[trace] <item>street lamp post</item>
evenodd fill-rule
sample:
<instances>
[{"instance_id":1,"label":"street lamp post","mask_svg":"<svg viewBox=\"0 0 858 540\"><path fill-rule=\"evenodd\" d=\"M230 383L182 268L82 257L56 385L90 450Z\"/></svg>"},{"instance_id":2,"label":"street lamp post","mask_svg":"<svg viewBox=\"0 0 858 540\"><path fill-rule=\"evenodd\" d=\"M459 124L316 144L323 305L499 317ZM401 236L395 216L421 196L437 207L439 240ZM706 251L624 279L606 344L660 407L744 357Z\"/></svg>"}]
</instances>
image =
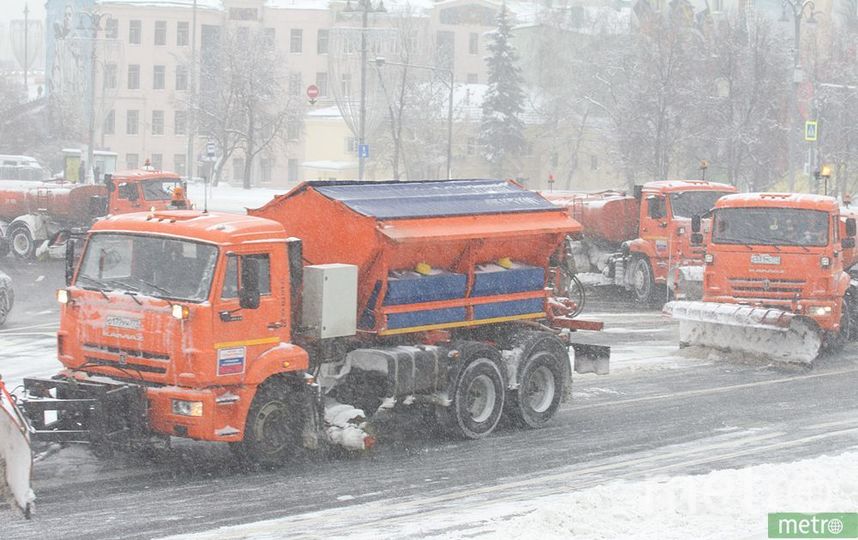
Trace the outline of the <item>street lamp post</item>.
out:
<instances>
[{"instance_id":1,"label":"street lamp post","mask_svg":"<svg viewBox=\"0 0 858 540\"><path fill-rule=\"evenodd\" d=\"M94 155L95 133L95 90L97 70L97 54L96 49L98 33L101 29L101 22L104 17L110 18L110 15L99 11L80 11L81 15L85 16L89 19L91 35L90 41L91 45L90 58L89 110L88 117L88 143L86 167L86 180L93 174L92 180L95 181L94 174L95 169L93 163ZM84 30L83 25L83 21L81 18L79 29Z\"/></svg>"},{"instance_id":2,"label":"street lamp post","mask_svg":"<svg viewBox=\"0 0 858 540\"><path fill-rule=\"evenodd\" d=\"M376 66L380 68L385 65L389 65L396 66L427 70L438 73L445 73L449 77L448 81L449 87L447 121L447 150L446 173L447 180L452 178L452 136L453 114L454 92L454 70L432 66L393 62L387 62L384 57L376 57L375 62Z\"/></svg>"},{"instance_id":3,"label":"street lamp post","mask_svg":"<svg viewBox=\"0 0 858 540\"><path fill-rule=\"evenodd\" d=\"M358 147L359 180L363 180L365 172L365 158L364 154L365 142L366 118L366 90L367 40L366 34L368 27L368 17L370 13L377 13L386 12L383 2L383 0L379 0L378 7L373 8L371 0L358 0L358 10L353 8L349 0L343 11L348 13L356 11L361 11L361 78L360 99L359 122Z\"/></svg>"},{"instance_id":4,"label":"street lamp post","mask_svg":"<svg viewBox=\"0 0 858 540\"><path fill-rule=\"evenodd\" d=\"M795 191L795 177L793 169L793 156L795 149L795 119L797 104L797 95L798 87L803 78L800 60L801 32L801 23L806 10L808 10L807 22L813 25L816 21L814 16L815 10L815 0L782 0L782 11L781 22L787 22L787 8L791 9L793 17L794 29L793 67L792 88L790 99L790 105L788 113L788 152L787 161L790 191Z\"/></svg>"}]
</instances>

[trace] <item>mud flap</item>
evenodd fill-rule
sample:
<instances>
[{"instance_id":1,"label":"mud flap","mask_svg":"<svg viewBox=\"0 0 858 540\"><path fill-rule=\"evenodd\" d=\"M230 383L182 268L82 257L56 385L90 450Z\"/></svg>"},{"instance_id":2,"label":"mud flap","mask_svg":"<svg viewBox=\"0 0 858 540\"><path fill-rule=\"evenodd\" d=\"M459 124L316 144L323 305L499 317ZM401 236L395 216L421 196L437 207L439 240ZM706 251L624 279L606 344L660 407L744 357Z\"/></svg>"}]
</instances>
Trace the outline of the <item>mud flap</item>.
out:
<instances>
[{"instance_id":1,"label":"mud flap","mask_svg":"<svg viewBox=\"0 0 858 540\"><path fill-rule=\"evenodd\" d=\"M610 347L606 346L584 344L572 343L571 345L574 351L574 371L579 374L592 373L599 375L604 375L609 374Z\"/></svg>"},{"instance_id":2,"label":"mud flap","mask_svg":"<svg viewBox=\"0 0 858 540\"><path fill-rule=\"evenodd\" d=\"M0 380L0 498L7 498L29 518L31 514L35 497L31 487L32 455L27 424L12 398Z\"/></svg>"}]
</instances>

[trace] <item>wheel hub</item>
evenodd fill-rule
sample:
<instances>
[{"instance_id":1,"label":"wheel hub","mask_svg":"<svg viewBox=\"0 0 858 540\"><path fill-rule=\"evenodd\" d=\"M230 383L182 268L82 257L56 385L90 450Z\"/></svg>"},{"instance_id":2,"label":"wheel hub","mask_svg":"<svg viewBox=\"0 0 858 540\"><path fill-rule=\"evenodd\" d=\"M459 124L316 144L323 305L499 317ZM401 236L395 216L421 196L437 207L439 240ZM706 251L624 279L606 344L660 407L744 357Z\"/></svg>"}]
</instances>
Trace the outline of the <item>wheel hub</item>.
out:
<instances>
[{"instance_id":1,"label":"wheel hub","mask_svg":"<svg viewBox=\"0 0 858 540\"><path fill-rule=\"evenodd\" d=\"M539 366L530 376L524 389L525 398L530 408L537 413L542 413L549 409L553 402L556 390L555 381L551 370L544 366Z\"/></svg>"},{"instance_id":2,"label":"wheel hub","mask_svg":"<svg viewBox=\"0 0 858 540\"><path fill-rule=\"evenodd\" d=\"M491 379L485 375L479 375L472 380L468 387L466 394L467 398L467 402L466 408L473 421L479 423L484 422L489 419L495 408L497 397L495 389Z\"/></svg>"}]
</instances>

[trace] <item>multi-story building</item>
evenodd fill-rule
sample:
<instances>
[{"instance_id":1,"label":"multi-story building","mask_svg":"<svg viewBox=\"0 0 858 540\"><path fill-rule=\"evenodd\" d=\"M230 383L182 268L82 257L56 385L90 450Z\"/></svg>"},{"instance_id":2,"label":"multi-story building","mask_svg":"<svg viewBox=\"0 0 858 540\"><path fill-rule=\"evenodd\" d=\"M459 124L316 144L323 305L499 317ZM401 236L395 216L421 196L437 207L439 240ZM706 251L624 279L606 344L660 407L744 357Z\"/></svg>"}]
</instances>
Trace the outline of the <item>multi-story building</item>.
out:
<instances>
[{"instance_id":1,"label":"multi-story building","mask_svg":"<svg viewBox=\"0 0 858 540\"><path fill-rule=\"evenodd\" d=\"M362 2L317 0L93 0L47 0L47 27L54 29L47 38L47 59L50 93L63 94L79 105L84 127L90 114L95 117L95 147L118 152L120 166L136 167L148 159L153 165L197 177L209 170L199 159L208 137L203 131L189 137L194 117L189 103L195 83L199 85L199 73L190 67L203 63L207 48L215 46L222 29L255 27L269 34L286 66L280 66L287 79L280 84L291 97L303 97L309 84L318 86L320 97L308 110L303 128L288 134L289 143L277 146L256 157L254 182L286 186L304 177L320 176L318 165L326 162L338 176L355 175L356 155L343 155L344 150L355 152L354 135L339 128L339 140L309 135L306 130L320 126L319 109L331 110L335 94L346 100L356 100L361 86L354 72L332 72L329 56L335 32L360 31ZM451 0L437 5L430 2L385 2L386 11L368 16L369 28L397 28L405 16L412 20L408 30L438 41L435 50L444 68L453 67L457 84L485 82L485 34L492 29L499 5L485 0ZM244 158L239 149L223 167L227 180L240 180L244 170ZM372 44L369 59L380 53L396 56L396 47L380 50ZM380 166L367 168L368 175L383 177L386 171ZM95 92L90 92L91 60L95 59ZM317 141L308 148L307 138ZM199 62L192 62L194 51Z\"/></svg>"}]
</instances>

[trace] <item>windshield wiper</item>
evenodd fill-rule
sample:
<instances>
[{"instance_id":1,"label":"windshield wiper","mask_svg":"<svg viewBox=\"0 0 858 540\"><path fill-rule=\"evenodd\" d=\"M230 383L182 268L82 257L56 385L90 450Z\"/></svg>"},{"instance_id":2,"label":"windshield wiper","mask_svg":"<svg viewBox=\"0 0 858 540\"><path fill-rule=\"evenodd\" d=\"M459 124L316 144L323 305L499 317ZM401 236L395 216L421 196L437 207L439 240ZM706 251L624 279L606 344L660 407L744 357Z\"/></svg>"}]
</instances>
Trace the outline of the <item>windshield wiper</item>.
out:
<instances>
[{"instance_id":1,"label":"windshield wiper","mask_svg":"<svg viewBox=\"0 0 858 540\"><path fill-rule=\"evenodd\" d=\"M133 277L136 281L145 285L167 296L172 296L172 292L162 287L150 282L138 277Z\"/></svg>"},{"instance_id":2,"label":"windshield wiper","mask_svg":"<svg viewBox=\"0 0 858 540\"><path fill-rule=\"evenodd\" d=\"M109 296L106 293L104 289L99 287L104 285L104 284L84 275L78 275L77 281L85 280L91 283L91 287L95 287L93 290L99 291L105 299L109 300Z\"/></svg>"}]
</instances>

